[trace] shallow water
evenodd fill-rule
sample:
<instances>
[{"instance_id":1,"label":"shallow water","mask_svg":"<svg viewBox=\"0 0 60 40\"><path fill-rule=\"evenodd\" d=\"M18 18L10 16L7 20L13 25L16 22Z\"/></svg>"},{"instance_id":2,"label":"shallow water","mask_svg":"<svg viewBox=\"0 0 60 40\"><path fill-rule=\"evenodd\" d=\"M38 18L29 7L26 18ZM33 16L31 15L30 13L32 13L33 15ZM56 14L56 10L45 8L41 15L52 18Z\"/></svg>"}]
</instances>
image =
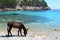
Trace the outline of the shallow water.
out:
<instances>
[{"instance_id":1,"label":"shallow water","mask_svg":"<svg viewBox=\"0 0 60 40\"><path fill-rule=\"evenodd\" d=\"M25 24L25 26L32 28L42 29L40 28L45 29L60 29L60 10L42 10L44 11L38 10L34 10L36 11L8 11L0 12L0 24L3 23L7 23L9 21L16 21L21 22Z\"/></svg>"}]
</instances>

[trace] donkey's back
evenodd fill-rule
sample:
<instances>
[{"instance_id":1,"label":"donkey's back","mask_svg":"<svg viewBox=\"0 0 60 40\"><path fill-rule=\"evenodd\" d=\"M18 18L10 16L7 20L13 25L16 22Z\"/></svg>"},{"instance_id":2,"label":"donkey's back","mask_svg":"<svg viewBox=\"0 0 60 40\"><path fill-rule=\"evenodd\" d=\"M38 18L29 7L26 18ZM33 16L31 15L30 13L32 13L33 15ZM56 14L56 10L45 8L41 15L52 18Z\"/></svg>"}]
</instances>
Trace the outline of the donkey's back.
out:
<instances>
[{"instance_id":1,"label":"donkey's back","mask_svg":"<svg viewBox=\"0 0 60 40\"><path fill-rule=\"evenodd\" d=\"M7 24L9 27L20 28L25 26L20 22L8 22L8 24Z\"/></svg>"}]
</instances>

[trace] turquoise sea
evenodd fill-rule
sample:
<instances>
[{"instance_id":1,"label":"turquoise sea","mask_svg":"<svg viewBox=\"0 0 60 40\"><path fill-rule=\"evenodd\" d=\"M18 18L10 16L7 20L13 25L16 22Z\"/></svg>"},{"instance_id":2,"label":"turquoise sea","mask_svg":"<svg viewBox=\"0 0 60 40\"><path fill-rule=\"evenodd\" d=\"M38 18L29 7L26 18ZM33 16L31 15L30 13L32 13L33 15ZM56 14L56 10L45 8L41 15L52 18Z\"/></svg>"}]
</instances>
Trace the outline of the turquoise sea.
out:
<instances>
[{"instance_id":1,"label":"turquoise sea","mask_svg":"<svg viewBox=\"0 0 60 40\"><path fill-rule=\"evenodd\" d=\"M37 29L60 29L60 10L59 9L53 9L53 10L34 10L34 11L31 11L29 10L28 12L27 10L23 10L23 11L3 11L3 12L0 12L0 25L1 25L1 23L7 23L8 21L18 21L18 22L22 22L26 27L30 27L30 28L37 28ZM2 24L2 25L4 25ZM1 26L0 27L1 27Z\"/></svg>"}]
</instances>

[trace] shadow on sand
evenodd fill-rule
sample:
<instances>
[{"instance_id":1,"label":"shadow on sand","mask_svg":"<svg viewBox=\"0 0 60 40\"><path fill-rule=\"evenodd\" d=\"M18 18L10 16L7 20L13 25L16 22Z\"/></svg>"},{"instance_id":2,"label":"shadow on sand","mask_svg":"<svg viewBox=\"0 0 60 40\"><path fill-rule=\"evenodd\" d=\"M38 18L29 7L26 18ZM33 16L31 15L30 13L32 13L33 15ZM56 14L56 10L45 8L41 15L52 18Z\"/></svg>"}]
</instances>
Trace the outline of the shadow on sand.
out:
<instances>
[{"instance_id":1,"label":"shadow on sand","mask_svg":"<svg viewBox=\"0 0 60 40\"><path fill-rule=\"evenodd\" d=\"M22 36L14 35L10 36L6 35L1 35L0 37L20 37ZM23 35L22 37L24 37Z\"/></svg>"}]
</instances>

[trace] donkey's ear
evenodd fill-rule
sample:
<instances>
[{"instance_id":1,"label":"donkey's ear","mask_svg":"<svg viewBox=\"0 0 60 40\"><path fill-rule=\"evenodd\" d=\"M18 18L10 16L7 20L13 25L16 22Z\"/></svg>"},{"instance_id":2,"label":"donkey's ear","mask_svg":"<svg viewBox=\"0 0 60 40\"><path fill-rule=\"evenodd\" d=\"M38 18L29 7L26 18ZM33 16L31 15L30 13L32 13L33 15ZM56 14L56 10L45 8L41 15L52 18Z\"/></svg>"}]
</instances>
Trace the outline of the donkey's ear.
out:
<instances>
[{"instance_id":1,"label":"donkey's ear","mask_svg":"<svg viewBox=\"0 0 60 40\"><path fill-rule=\"evenodd\" d=\"M29 30L29 28L26 29Z\"/></svg>"}]
</instances>

